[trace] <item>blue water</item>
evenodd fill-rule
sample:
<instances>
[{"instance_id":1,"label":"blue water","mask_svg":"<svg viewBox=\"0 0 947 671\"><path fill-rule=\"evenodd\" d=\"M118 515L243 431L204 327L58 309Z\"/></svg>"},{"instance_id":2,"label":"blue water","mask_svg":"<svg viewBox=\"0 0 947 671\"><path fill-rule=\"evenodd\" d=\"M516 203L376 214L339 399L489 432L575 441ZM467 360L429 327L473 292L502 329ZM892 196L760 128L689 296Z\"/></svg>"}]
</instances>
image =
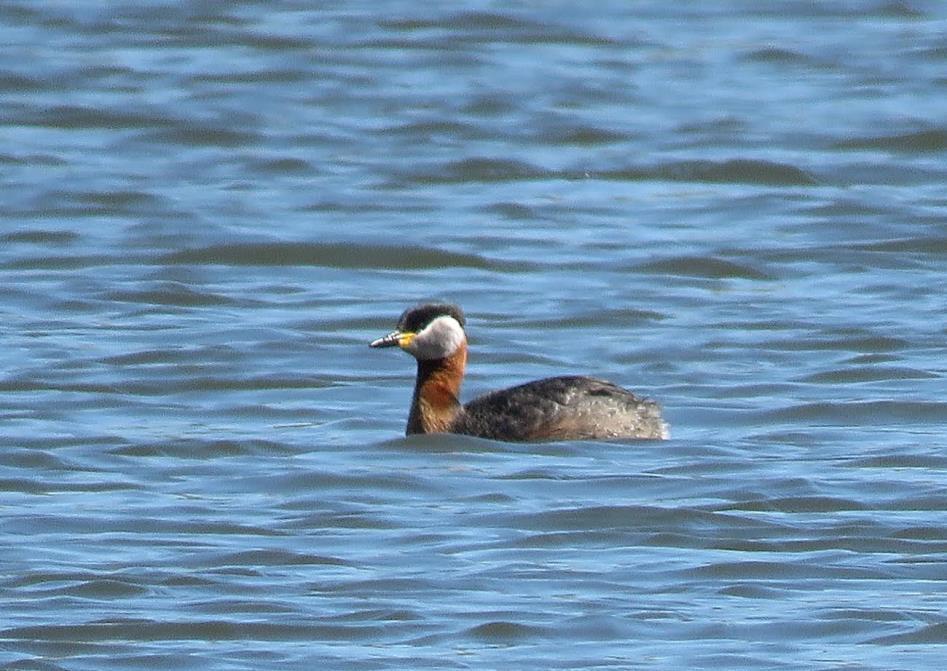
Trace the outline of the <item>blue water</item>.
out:
<instances>
[{"instance_id":1,"label":"blue water","mask_svg":"<svg viewBox=\"0 0 947 671\"><path fill-rule=\"evenodd\" d=\"M947 421L944 300L947 260L947 12L940 2L767 2L416 5L412 3L41 3L13 0L0 11L0 669L751 669L940 670L947 650ZM434 297L460 302L468 315L471 356L464 397L551 374L582 373L608 378L659 401L671 426L671 441L507 444L455 436L403 437L415 367L403 353L368 349L411 303Z\"/></svg>"}]
</instances>

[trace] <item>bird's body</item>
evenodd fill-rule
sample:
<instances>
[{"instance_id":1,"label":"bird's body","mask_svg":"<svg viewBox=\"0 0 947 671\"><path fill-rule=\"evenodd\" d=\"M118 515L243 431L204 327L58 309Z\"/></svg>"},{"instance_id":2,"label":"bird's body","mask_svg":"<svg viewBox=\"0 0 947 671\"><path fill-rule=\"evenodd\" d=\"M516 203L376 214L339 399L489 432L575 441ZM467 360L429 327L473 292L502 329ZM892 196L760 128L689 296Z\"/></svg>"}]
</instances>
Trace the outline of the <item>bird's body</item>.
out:
<instances>
[{"instance_id":1,"label":"bird's body","mask_svg":"<svg viewBox=\"0 0 947 671\"><path fill-rule=\"evenodd\" d=\"M667 429L657 405L607 381L581 376L552 377L485 394L464 405L459 402L460 388L466 366L467 346L463 314L457 306L443 304L426 304L406 311L402 315L396 331L371 343L372 347L399 346L417 358L418 370L406 434L448 432L506 441L528 441L625 438L667 438Z\"/></svg>"},{"instance_id":2,"label":"bird's body","mask_svg":"<svg viewBox=\"0 0 947 671\"><path fill-rule=\"evenodd\" d=\"M639 397L609 382L584 376L564 376L533 381L515 387L486 394L468 403L452 424L451 431L494 439L522 441L542 440L596 439L630 437L657 438L665 437L666 431L657 404Z\"/></svg>"}]
</instances>

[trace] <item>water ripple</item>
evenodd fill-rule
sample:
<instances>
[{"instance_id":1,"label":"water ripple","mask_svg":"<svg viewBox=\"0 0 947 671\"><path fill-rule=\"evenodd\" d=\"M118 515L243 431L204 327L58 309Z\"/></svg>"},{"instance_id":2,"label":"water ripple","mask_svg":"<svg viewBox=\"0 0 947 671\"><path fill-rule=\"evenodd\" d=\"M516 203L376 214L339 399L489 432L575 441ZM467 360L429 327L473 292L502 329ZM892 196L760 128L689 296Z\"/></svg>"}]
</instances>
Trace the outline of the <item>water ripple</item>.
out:
<instances>
[{"instance_id":1,"label":"water ripple","mask_svg":"<svg viewBox=\"0 0 947 671\"><path fill-rule=\"evenodd\" d=\"M237 266L316 266L340 268L383 268L406 269L452 267L484 268L489 267L488 261L479 256L414 246L399 246L298 243L259 243L247 244L217 245L171 253L160 260L165 264L215 264Z\"/></svg>"},{"instance_id":2,"label":"water ripple","mask_svg":"<svg viewBox=\"0 0 947 671\"><path fill-rule=\"evenodd\" d=\"M925 153L934 152L942 152L947 149L947 130L940 128L895 135L870 136L858 138L853 138L838 142L834 145L839 149L850 150L874 149L895 152Z\"/></svg>"},{"instance_id":3,"label":"water ripple","mask_svg":"<svg viewBox=\"0 0 947 671\"><path fill-rule=\"evenodd\" d=\"M0 232L0 668L19 669L628 669L943 669L947 521L944 378L945 131L943 10L934 2L629 3L415 6L348 3L80 3L11 0L1 3L0 168L6 226ZM675 430L673 440L510 444L461 436L403 436L415 367L409 356L367 348L407 306L432 295L461 303L467 313L471 356L462 398L532 379L573 372L614 379L659 400Z\"/></svg>"}]
</instances>

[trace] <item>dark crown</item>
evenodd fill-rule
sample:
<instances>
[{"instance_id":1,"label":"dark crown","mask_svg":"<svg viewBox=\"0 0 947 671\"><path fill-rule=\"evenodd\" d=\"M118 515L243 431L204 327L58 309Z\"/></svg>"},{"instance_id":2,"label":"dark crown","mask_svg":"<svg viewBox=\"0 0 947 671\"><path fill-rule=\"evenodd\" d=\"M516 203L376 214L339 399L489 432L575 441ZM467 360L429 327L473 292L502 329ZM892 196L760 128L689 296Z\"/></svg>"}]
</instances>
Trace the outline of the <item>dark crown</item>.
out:
<instances>
[{"instance_id":1,"label":"dark crown","mask_svg":"<svg viewBox=\"0 0 947 671\"><path fill-rule=\"evenodd\" d=\"M452 316L463 328L465 324L465 317L460 307L452 304L441 303L433 304L419 305L405 310L399 319L397 327L399 331L416 333L422 330L435 319L442 316Z\"/></svg>"}]
</instances>

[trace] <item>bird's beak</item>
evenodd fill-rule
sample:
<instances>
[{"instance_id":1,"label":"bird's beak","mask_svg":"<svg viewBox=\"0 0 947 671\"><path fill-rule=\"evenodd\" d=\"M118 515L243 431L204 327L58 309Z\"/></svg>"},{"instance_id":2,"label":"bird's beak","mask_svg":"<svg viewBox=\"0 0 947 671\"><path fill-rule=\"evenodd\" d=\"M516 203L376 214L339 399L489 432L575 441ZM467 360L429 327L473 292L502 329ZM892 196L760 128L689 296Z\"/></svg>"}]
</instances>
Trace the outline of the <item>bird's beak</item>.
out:
<instances>
[{"instance_id":1,"label":"bird's beak","mask_svg":"<svg viewBox=\"0 0 947 671\"><path fill-rule=\"evenodd\" d=\"M381 348L398 346L402 348L408 347L415 337L415 333L407 332L395 331L383 337L372 341L369 346L373 348Z\"/></svg>"}]
</instances>

